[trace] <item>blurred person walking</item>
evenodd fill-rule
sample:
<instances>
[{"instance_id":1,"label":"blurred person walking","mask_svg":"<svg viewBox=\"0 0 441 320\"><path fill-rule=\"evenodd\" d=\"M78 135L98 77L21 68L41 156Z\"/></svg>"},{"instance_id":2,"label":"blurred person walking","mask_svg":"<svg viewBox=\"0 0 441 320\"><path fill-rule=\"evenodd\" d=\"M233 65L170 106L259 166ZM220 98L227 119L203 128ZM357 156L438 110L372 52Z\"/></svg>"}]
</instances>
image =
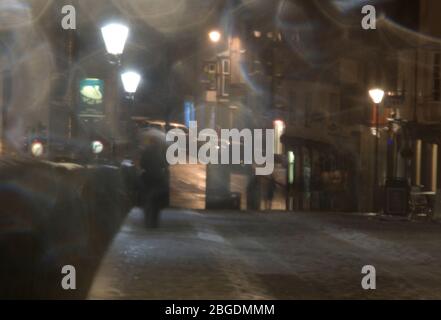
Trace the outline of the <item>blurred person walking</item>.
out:
<instances>
[{"instance_id":1,"label":"blurred person walking","mask_svg":"<svg viewBox=\"0 0 441 320\"><path fill-rule=\"evenodd\" d=\"M161 210L168 206L169 200L169 171L168 164L166 160L166 145L161 136L150 135L145 137L140 158L140 166L142 170L139 178L138 189L138 202L144 212L146 226L149 228L157 228L159 224Z\"/></svg>"}]
</instances>

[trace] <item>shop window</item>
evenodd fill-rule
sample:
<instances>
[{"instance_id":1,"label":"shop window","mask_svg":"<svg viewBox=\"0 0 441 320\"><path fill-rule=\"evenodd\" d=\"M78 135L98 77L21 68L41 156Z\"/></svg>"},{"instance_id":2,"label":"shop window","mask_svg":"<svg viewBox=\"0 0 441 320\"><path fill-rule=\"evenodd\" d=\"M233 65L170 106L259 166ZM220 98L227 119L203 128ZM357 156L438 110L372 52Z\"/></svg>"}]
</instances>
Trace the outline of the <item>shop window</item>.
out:
<instances>
[{"instance_id":1,"label":"shop window","mask_svg":"<svg viewBox=\"0 0 441 320\"><path fill-rule=\"evenodd\" d=\"M230 77L231 73L230 68L230 60L226 59L223 59L221 63L221 94L224 98L225 97L229 96L230 88L230 81L231 81Z\"/></svg>"}]
</instances>

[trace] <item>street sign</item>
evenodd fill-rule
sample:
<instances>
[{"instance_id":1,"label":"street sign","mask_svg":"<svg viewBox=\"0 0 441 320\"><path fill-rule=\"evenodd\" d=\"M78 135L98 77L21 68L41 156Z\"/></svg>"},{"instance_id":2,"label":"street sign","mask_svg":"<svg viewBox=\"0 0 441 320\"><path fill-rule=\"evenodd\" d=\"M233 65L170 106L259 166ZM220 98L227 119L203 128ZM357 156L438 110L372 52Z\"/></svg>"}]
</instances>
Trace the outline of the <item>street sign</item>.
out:
<instances>
[{"instance_id":1,"label":"street sign","mask_svg":"<svg viewBox=\"0 0 441 320\"><path fill-rule=\"evenodd\" d=\"M90 116L94 117L99 116L104 116L104 81L98 79L88 78L80 81L79 91L80 97L79 108L78 112L79 116Z\"/></svg>"}]
</instances>

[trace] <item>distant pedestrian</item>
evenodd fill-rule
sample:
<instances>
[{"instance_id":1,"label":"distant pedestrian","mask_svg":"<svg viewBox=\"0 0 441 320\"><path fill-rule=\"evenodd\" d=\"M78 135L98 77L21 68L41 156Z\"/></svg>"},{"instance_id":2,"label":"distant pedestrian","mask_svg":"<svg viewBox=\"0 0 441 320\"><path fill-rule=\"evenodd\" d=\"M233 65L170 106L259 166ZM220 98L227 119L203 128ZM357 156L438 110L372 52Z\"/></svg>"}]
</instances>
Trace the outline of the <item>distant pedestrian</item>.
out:
<instances>
[{"instance_id":1,"label":"distant pedestrian","mask_svg":"<svg viewBox=\"0 0 441 320\"><path fill-rule=\"evenodd\" d=\"M149 144L144 146L141 156L140 163L142 170L139 183L139 201L144 211L146 226L155 228L159 225L160 211L168 205L169 182L168 167L165 156L166 152L165 145L158 141L154 141Z\"/></svg>"},{"instance_id":2,"label":"distant pedestrian","mask_svg":"<svg viewBox=\"0 0 441 320\"><path fill-rule=\"evenodd\" d=\"M272 206L275 193L277 187L277 183L274 176L272 174L269 179L267 190L266 205L266 209L268 210L272 210Z\"/></svg>"}]
</instances>

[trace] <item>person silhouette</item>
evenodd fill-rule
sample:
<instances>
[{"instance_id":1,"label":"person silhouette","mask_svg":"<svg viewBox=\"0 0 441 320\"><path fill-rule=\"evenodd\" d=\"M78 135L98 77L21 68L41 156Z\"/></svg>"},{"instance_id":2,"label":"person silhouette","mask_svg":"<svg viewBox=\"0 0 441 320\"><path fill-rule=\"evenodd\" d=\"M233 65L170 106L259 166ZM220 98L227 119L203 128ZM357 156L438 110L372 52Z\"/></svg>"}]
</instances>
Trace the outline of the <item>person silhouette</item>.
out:
<instances>
[{"instance_id":1,"label":"person silhouette","mask_svg":"<svg viewBox=\"0 0 441 320\"><path fill-rule=\"evenodd\" d=\"M275 193L277 187L277 183L274 176L275 175L271 175L269 179L267 190L266 207L267 210L272 210L272 206Z\"/></svg>"}]
</instances>

